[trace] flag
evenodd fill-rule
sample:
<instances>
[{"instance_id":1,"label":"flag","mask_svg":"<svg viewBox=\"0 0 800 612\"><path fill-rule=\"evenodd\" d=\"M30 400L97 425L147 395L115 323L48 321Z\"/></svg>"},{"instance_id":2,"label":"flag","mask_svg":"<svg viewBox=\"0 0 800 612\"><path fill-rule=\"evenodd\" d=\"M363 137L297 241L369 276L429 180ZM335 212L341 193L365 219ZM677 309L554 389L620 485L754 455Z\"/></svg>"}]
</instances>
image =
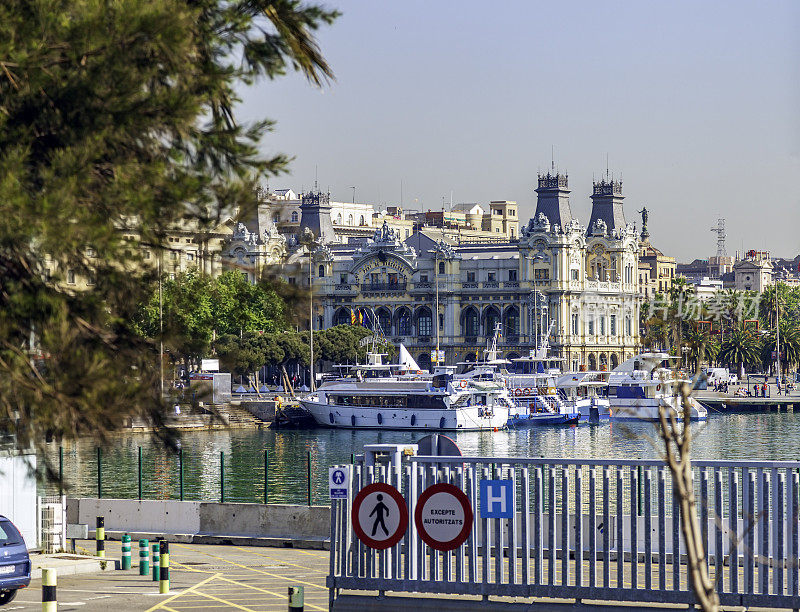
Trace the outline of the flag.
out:
<instances>
[{"instance_id":1,"label":"flag","mask_svg":"<svg viewBox=\"0 0 800 612\"><path fill-rule=\"evenodd\" d=\"M362 326L363 326L364 322L363 315L362 311L359 309L358 314L358 324Z\"/></svg>"},{"instance_id":2,"label":"flag","mask_svg":"<svg viewBox=\"0 0 800 612\"><path fill-rule=\"evenodd\" d=\"M355 312L351 309L350 308L351 324L351 325L355 325L356 323L356 317Z\"/></svg>"}]
</instances>

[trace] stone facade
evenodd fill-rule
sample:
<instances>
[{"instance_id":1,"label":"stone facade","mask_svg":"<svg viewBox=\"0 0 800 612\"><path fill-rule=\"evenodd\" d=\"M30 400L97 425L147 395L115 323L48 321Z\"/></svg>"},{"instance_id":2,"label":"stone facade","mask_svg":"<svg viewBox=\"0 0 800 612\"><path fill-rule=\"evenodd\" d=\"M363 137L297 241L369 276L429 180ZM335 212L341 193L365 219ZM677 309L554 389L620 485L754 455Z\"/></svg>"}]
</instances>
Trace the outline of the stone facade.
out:
<instances>
[{"instance_id":1,"label":"stone facade","mask_svg":"<svg viewBox=\"0 0 800 612\"><path fill-rule=\"evenodd\" d=\"M351 321L351 312L361 309L374 313L384 334L394 342L404 342L423 366L430 364L430 351L436 347L437 332L448 363L473 359L486 345L499 321L502 325L501 348L505 357L526 355L549 330L552 352L563 358L567 369L613 367L634 354L638 343L639 294L637 268L638 240L634 227L625 223L621 208L621 184L615 182L613 206L608 206L608 198L593 202L593 227L585 228L569 214L567 176L549 174L539 178L537 215L523 230L519 240L484 244L458 244L432 229L422 229L405 240L386 224L360 244L333 244L318 248L314 255L314 291L320 311L314 325L323 328Z\"/></svg>"}]
</instances>

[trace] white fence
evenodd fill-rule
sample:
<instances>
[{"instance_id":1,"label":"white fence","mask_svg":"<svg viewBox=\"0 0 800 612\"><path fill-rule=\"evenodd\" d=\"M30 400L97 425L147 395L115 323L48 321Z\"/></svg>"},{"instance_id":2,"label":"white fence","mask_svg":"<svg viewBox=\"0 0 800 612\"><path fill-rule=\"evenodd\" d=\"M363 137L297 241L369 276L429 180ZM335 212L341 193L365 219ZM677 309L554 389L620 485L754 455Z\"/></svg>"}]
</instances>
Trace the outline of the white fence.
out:
<instances>
[{"instance_id":1,"label":"white fence","mask_svg":"<svg viewBox=\"0 0 800 612\"><path fill-rule=\"evenodd\" d=\"M401 469L355 465L348 499L332 501L330 574L328 580L333 605L338 589L405 593L409 592L495 596L538 597L644 602L693 603L680 524L677 499L673 496L670 472L661 461L569 460L502 458L413 457ZM696 461L693 465L698 517L707 544L709 569L723 605L800 608L798 564L800 489L800 462L742 462ZM467 494L475 517L469 537L457 550L437 552L422 541L413 520L418 498L427 487L442 482L453 484ZM356 538L349 518L354 498L361 488L373 482L386 482L398 488L406 500L409 524L402 540L392 548L377 552ZM480 480L512 480L514 509L511 519L485 518L480 515Z\"/></svg>"}]
</instances>

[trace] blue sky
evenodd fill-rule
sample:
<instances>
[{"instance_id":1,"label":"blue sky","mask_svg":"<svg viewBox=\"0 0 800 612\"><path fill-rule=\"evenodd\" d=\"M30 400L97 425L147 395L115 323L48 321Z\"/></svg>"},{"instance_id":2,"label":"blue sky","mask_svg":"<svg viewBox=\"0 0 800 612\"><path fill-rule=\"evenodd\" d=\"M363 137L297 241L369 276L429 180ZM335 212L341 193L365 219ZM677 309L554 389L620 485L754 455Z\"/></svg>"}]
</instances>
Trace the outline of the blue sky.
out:
<instances>
[{"instance_id":1,"label":"blue sky","mask_svg":"<svg viewBox=\"0 0 800 612\"><path fill-rule=\"evenodd\" d=\"M637 220L643 203L651 211L649 224L653 243L682 262L716 253L716 237L709 230L719 216L728 219L728 250L770 249L776 255L794 257L800 250L800 1L766 2L415 2L342 1L326 3L343 11L340 20L319 33L320 44L335 73L336 81L317 90L296 74L242 91L241 118L268 117L277 121L276 130L262 143L265 153L283 152L294 156L290 174L271 180L273 187L310 188L317 170L321 187L330 189L333 199L349 201L356 185L356 200L379 204L399 203L401 180L405 209L440 210L443 198L457 202L487 202L493 199L517 200L524 220L534 212L536 171L549 169L553 146L557 168L569 172L573 215L588 223L592 178L605 174L607 157L611 173L623 179L627 221Z\"/></svg>"}]
</instances>

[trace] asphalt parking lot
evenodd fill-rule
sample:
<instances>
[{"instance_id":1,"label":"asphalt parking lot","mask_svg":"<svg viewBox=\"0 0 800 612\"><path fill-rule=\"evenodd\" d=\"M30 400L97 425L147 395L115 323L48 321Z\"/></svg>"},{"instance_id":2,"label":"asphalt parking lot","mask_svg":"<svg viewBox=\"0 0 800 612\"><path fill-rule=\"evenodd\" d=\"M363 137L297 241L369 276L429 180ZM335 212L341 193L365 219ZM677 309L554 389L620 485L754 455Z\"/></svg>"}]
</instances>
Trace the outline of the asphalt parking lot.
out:
<instances>
[{"instance_id":1,"label":"asphalt parking lot","mask_svg":"<svg viewBox=\"0 0 800 612\"><path fill-rule=\"evenodd\" d=\"M170 544L170 565L171 591L166 595L158 594L158 584L149 576L139 576L137 550L134 542L133 551L133 566L131 570L58 577L58 611L104 612L145 611L236 610L259 612L286 612L288 605L288 586L304 586L305 611L328 610L328 591L324 585L328 570L328 552L296 549L230 546ZM0 609L4 612L41 610L41 581L36 579L29 588L20 592L14 601ZM107 556L120 559L120 542L107 542ZM89 552L95 548L92 542L78 543Z\"/></svg>"}]
</instances>

